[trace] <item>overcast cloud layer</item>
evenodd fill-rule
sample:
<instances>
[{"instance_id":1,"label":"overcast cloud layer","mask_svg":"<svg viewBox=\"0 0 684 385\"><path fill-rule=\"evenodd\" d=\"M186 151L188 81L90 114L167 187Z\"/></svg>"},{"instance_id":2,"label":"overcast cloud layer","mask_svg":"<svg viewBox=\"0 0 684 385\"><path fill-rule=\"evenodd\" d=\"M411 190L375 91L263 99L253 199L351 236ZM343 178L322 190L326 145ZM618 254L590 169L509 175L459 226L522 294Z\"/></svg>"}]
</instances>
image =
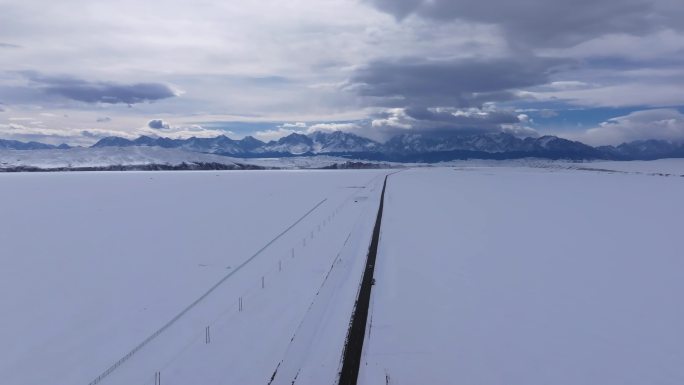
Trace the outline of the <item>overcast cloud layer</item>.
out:
<instances>
[{"instance_id":1,"label":"overcast cloud layer","mask_svg":"<svg viewBox=\"0 0 684 385\"><path fill-rule=\"evenodd\" d=\"M519 136L557 134L595 144L613 144L640 139L684 140L682 112L684 103L684 5L678 0L518 0L293 0L287 2L268 0L243 5L236 2L171 0L163 2L65 0L60 2L0 0L0 138L87 145L107 135L134 137L142 134L175 137L228 135L236 138L250 134L267 141L295 132L343 130L382 140L403 132L509 132Z\"/></svg>"}]
</instances>

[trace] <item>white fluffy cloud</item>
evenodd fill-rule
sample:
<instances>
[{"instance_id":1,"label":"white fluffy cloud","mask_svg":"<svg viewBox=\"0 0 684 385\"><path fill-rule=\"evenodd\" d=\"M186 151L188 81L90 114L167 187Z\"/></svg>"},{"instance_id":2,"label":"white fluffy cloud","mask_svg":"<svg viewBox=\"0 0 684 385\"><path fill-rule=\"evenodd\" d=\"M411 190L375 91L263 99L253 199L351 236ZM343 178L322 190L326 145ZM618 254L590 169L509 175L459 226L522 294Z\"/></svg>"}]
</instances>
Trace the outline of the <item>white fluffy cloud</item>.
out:
<instances>
[{"instance_id":1,"label":"white fluffy cloud","mask_svg":"<svg viewBox=\"0 0 684 385\"><path fill-rule=\"evenodd\" d=\"M298 122L294 123L285 123L273 129L263 130L257 131L253 136L258 139L267 142L273 140L277 140L293 133L306 134L310 134L319 131L331 132L336 131L354 132L357 133L362 130L362 126L357 123L315 123L310 125L303 122Z\"/></svg>"},{"instance_id":2,"label":"white fluffy cloud","mask_svg":"<svg viewBox=\"0 0 684 385\"><path fill-rule=\"evenodd\" d=\"M39 120L29 117L11 117L7 119L7 123L0 123L0 138L24 141L36 141L51 144L67 143L73 145L89 146L101 138L109 136L115 136L134 139L142 135L153 136L159 136L160 130L149 126L148 124L123 130L117 128L111 120L101 119L84 125L80 119L77 124L70 122L69 117L64 115L46 116L50 114L43 114L43 120ZM163 136L171 138L214 137L221 135L233 135L231 131L207 129L199 125L188 124L172 125L164 122ZM59 122L61 127L55 127L54 122Z\"/></svg>"},{"instance_id":3,"label":"white fluffy cloud","mask_svg":"<svg viewBox=\"0 0 684 385\"><path fill-rule=\"evenodd\" d=\"M539 132L535 129L531 127L520 124L518 125L502 125L501 130L503 132L521 138L532 137L536 137L540 136Z\"/></svg>"},{"instance_id":4,"label":"white fluffy cloud","mask_svg":"<svg viewBox=\"0 0 684 385\"><path fill-rule=\"evenodd\" d=\"M163 130L163 135L159 135L159 130L148 126L137 129L133 134L135 136L139 135L156 136L162 136L177 139L186 139L191 137L208 138L224 135L233 135L233 132L224 130L218 130L208 129L196 124L189 125L169 125Z\"/></svg>"},{"instance_id":5,"label":"white fluffy cloud","mask_svg":"<svg viewBox=\"0 0 684 385\"><path fill-rule=\"evenodd\" d=\"M591 145L616 145L637 140L655 139L673 141L679 142L684 141L684 115L675 109L655 109L634 112L625 116L614 118L602 123L597 127L588 130L577 138Z\"/></svg>"},{"instance_id":6,"label":"white fluffy cloud","mask_svg":"<svg viewBox=\"0 0 684 385\"><path fill-rule=\"evenodd\" d=\"M532 122L528 115L506 110L497 109L494 105L488 104L480 108L455 108L451 107L419 108L393 108L387 110L371 122L370 136L383 140L403 132L444 133L467 133L504 132L523 137L532 136L537 136L537 132L529 126Z\"/></svg>"},{"instance_id":7,"label":"white fluffy cloud","mask_svg":"<svg viewBox=\"0 0 684 385\"><path fill-rule=\"evenodd\" d=\"M302 129L307 127L307 124L303 122L297 122L295 123L285 123L280 126L280 127L288 129Z\"/></svg>"},{"instance_id":8,"label":"white fluffy cloud","mask_svg":"<svg viewBox=\"0 0 684 385\"><path fill-rule=\"evenodd\" d=\"M362 127L357 123L320 123L311 125L307 130L307 133L312 133L318 131L331 132L336 131L340 131L351 132L358 131Z\"/></svg>"},{"instance_id":9,"label":"white fluffy cloud","mask_svg":"<svg viewBox=\"0 0 684 385\"><path fill-rule=\"evenodd\" d=\"M56 145L66 143L88 146L98 139L108 136L119 136L132 139L138 136L116 130L101 129L51 128L35 122L23 122L21 123L12 123L6 124L0 123L0 138L23 141L37 141Z\"/></svg>"},{"instance_id":10,"label":"white fluffy cloud","mask_svg":"<svg viewBox=\"0 0 684 385\"><path fill-rule=\"evenodd\" d=\"M299 131L288 128L282 127L277 127L279 128L268 130L262 130L255 132L252 136L259 140L266 142L279 139L286 136Z\"/></svg>"}]
</instances>

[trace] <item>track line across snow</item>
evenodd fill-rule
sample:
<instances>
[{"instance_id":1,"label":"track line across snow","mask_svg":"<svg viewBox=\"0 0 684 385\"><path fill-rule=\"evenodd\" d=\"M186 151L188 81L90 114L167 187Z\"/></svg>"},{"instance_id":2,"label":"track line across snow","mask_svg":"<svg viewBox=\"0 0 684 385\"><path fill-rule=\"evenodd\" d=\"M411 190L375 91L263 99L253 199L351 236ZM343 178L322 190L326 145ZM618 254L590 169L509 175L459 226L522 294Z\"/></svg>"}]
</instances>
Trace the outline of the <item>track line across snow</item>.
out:
<instances>
[{"instance_id":1,"label":"track line across snow","mask_svg":"<svg viewBox=\"0 0 684 385\"><path fill-rule=\"evenodd\" d=\"M366 329L370 299L371 290L374 283L373 276L378 247L384 202L385 193L388 175L386 175L384 182L379 207L369 250L364 274L362 280L353 314L352 315L347 339L344 350L341 370L338 385L356 385L359 371Z\"/></svg>"},{"instance_id":2,"label":"track line across snow","mask_svg":"<svg viewBox=\"0 0 684 385\"><path fill-rule=\"evenodd\" d=\"M101 374L90 382L88 385L96 385L124 363L147 344L153 340L171 326L214 291L222 284L232 276L253 260L271 245L302 221L324 203L327 201L327 197L318 203L288 227L280 233L246 260L239 265L233 270L222 278L204 293L165 324L140 343L128 353L108 368Z\"/></svg>"}]
</instances>

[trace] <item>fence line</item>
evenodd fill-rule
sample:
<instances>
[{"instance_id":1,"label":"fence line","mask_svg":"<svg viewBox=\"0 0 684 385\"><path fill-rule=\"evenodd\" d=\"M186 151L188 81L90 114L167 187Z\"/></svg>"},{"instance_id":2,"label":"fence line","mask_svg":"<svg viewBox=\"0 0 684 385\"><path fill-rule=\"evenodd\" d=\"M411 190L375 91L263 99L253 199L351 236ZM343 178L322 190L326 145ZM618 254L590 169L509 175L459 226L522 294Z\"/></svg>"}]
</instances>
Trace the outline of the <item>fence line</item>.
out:
<instances>
[{"instance_id":1,"label":"fence line","mask_svg":"<svg viewBox=\"0 0 684 385\"><path fill-rule=\"evenodd\" d=\"M266 249L303 220L324 203L328 200L325 198L308 211L291 225L279 234L249 258L221 279L203 294L165 324L140 343L128 353L117 361L89 383L88 385L96 385L120 366L146 345L171 326L214 291L229 278L259 255Z\"/></svg>"}]
</instances>

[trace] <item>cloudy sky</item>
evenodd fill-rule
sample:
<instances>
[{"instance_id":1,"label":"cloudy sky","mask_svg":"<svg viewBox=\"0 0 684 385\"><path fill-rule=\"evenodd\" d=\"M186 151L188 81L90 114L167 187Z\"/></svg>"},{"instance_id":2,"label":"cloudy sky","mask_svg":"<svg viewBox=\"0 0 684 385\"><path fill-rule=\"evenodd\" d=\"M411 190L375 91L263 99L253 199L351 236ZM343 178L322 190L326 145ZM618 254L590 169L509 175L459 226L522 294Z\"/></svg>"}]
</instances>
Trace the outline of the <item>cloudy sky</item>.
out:
<instances>
[{"instance_id":1,"label":"cloudy sky","mask_svg":"<svg viewBox=\"0 0 684 385\"><path fill-rule=\"evenodd\" d=\"M0 0L0 138L88 145L105 136L136 137L143 134L176 137L227 135L237 139L249 134L266 141L294 132L345 130L380 140L405 132L508 132L522 136L554 134L595 144L613 144L647 138L684 140L684 6L681 0L267 0L248 2L208 0L148 2L136 0Z\"/></svg>"}]
</instances>

